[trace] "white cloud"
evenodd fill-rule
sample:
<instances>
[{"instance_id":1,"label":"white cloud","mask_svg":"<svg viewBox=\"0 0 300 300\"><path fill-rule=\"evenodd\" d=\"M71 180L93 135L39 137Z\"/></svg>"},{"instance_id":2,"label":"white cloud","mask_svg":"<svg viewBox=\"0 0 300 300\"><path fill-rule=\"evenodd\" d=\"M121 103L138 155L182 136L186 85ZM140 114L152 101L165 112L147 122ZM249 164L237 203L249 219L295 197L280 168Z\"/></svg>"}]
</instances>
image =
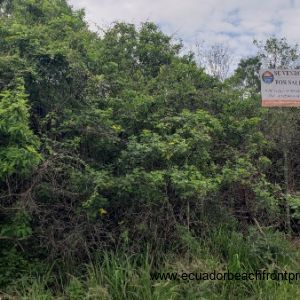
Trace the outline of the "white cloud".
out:
<instances>
[{"instance_id":1,"label":"white cloud","mask_svg":"<svg viewBox=\"0 0 300 300\"><path fill-rule=\"evenodd\" d=\"M144 21L152 21L159 24L164 31L169 34L174 34L186 43L188 49L196 38L203 40L209 43L224 42L233 49L236 55L243 56L251 55L254 51L252 43L253 39L264 39L272 35L285 36L292 42L296 42L300 40L298 33L300 26L300 0L184 0L154 0L150 1L144 0L68 0L76 8L85 8L87 20L93 28L95 24L100 26L107 25L114 21L120 20L137 24Z\"/></svg>"}]
</instances>

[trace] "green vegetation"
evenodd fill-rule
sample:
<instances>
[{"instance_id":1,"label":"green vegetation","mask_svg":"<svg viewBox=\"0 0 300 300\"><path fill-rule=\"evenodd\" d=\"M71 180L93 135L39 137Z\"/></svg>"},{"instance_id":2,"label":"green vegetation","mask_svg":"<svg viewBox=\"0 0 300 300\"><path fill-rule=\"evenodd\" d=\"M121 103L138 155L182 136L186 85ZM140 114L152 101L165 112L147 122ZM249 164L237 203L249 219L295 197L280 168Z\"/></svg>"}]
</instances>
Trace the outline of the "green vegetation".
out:
<instances>
[{"instance_id":1,"label":"green vegetation","mask_svg":"<svg viewBox=\"0 0 300 300\"><path fill-rule=\"evenodd\" d=\"M294 66L299 57L297 47L272 37L264 43L256 42L258 49L257 56L242 60L232 76L223 81L208 75L198 66L192 53L183 55L180 45L164 34L155 24L146 22L137 27L131 24L115 23L101 37L89 30L82 11L75 11L63 0L11 0L0 3L0 298L18 299L297 299L300 295L299 282L265 280L245 281L192 281L150 280L152 272L254 272L258 270L270 272L299 272L300 268L297 240L299 234L300 208L299 194L300 184L299 168L300 116L298 109L261 109L258 71L262 65L277 67Z\"/></svg>"}]
</instances>

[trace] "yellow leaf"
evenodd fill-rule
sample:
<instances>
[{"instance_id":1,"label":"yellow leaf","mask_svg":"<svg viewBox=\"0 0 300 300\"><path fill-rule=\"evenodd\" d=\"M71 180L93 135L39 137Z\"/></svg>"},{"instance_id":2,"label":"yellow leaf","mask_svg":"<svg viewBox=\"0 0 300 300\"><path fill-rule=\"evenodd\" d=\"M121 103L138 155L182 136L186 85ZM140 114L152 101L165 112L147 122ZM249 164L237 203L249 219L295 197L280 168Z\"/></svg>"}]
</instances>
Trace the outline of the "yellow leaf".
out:
<instances>
[{"instance_id":1,"label":"yellow leaf","mask_svg":"<svg viewBox=\"0 0 300 300\"><path fill-rule=\"evenodd\" d=\"M101 208L97 211L99 212L100 216L105 216L103 215L107 214L107 211L103 208Z\"/></svg>"}]
</instances>

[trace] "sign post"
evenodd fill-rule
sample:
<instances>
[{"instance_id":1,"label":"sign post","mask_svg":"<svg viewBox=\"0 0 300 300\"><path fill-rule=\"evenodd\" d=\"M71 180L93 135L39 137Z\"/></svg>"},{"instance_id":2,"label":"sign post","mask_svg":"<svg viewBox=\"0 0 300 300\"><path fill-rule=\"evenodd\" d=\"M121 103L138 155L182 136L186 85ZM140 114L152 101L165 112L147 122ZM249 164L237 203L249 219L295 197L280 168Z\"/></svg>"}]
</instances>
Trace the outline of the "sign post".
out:
<instances>
[{"instance_id":1,"label":"sign post","mask_svg":"<svg viewBox=\"0 0 300 300\"><path fill-rule=\"evenodd\" d=\"M260 71L261 84L262 106L265 107L300 107L300 70L282 69L266 69ZM282 143L283 159L284 163L283 168L284 173L285 195L285 206L286 218L285 222L287 233L291 236L291 219L290 208L288 198L290 194L289 165L289 151L292 134L287 128L291 128L291 124L288 124L289 121L287 115L290 112L281 110L281 115L283 116L282 131Z\"/></svg>"}]
</instances>

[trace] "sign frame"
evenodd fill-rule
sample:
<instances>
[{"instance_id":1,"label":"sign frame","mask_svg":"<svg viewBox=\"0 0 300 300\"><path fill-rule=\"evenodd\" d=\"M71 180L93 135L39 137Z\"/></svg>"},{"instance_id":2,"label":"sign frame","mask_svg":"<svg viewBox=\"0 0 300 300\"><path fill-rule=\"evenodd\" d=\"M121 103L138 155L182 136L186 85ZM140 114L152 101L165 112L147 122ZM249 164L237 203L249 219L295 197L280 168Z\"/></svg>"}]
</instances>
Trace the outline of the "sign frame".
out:
<instances>
[{"instance_id":1,"label":"sign frame","mask_svg":"<svg viewBox=\"0 0 300 300\"><path fill-rule=\"evenodd\" d=\"M273 69L261 69L259 75L260 75L261 85L262 107L300 107L300 69Z\"/></svg>"}]
</instances>

